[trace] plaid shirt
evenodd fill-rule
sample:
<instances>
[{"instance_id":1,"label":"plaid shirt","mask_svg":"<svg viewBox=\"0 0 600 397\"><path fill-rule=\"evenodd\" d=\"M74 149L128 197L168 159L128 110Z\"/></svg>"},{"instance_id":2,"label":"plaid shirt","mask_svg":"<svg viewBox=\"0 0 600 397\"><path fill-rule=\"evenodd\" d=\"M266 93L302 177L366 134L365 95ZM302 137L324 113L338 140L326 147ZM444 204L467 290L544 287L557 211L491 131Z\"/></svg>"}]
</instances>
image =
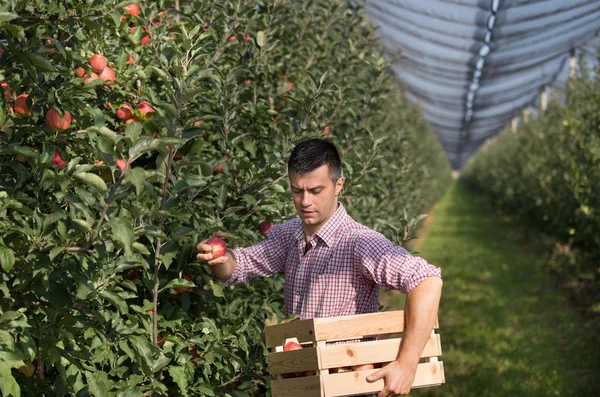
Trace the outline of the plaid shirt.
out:
<instances>
[{"instance_id":1,"label":"plaid shirt","mask_svg":"<svg viewBox=\"0 0 600 397\"><path fill-rule=\"evenodd\" d=\"M221 284L226 286L246 282L249 278L268 277L280 272L285 272L285 315L299 314L301 319L338 316L376 312L378 308L378 295L380 286L407 293L428 277L441 277L441 271L421 258L413 256L404 248L396 246L382 235L354 221L340 203L335 213L309 240L310 249L305 253L307 245L301 220L296 218L271 228L263 241L249 247L233 249L237 265L231 277Z\"/></svg>"}]
</instances>

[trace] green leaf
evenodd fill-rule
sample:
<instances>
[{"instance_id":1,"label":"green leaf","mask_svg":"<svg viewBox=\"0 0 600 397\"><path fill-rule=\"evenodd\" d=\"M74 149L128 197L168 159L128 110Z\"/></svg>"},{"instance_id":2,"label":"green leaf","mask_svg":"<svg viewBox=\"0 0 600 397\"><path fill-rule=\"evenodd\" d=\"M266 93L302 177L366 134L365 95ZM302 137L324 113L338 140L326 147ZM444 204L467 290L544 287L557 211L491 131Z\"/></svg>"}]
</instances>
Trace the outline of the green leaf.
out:
<instances>
[{"instance_id":1,"label":"green leaf","mask_svg":"<svg viewBox=\"0 0 600 397\"><path fill-rule=\"evenodd\" d=\"M140 253L144 255L149 255L151 254L147 247L144 245L138 242L134 242L132 245L132 247L135 251Z\"/></svg>"},{"instance_id":2,"label":"green leaf","mask_svg":"<svg viewBox=\"0 0 600 397\"><path fill-rule=\"evenodd\" d=\"M131 141L135 142L142 132L142 124L138 122L132 122L128 124L128 125L125 132L126 137L130 138L132 140Z\"/></svg>"},{"instance_id":3,"label":"green leaf","mask_svg":"<svg viewBox=\"0 0 600 397\"><path fill-rule=\"evenodd\" d=\"M181 287L195 287L196 285L191 281L187 280L183 278L178 278L170 281L162 288L159 291L159 293L170 288Z\"/></svg>"},{"instance_id":4,"label":"green leaf","mask_svg":"<svg viewBox=\"0 0 600 397\"><path fill-rule=\"evenodd\" d=\"M108 189L106 184L103 179L99 176L91 173L82 172L80 173L74 174L74 177L86 184L94 188L100 192L105 193Z\"/></svg>"},{"instance_id":5,"label":"green leaf","mask_svg":"<svg viewBox=\"0 0 600 397\"><path fill-rule=\"evenodd\" d=\"M224 293L223 288L220 284L216 283L213 282L211 285L212 287L213 295L217 297L224 297Z\"/></svg>"},{"instance_id":6,"label":"green leaf","mask_svg":"<svg viewBox=\"0 0 600 397\"><path fill-rule=\"evenodd\" d=\"M119 310L122 314L127 314L128 312L128 306L124 299L122 298L117 294L113 292L104 290L106 291L101 291L101 296L112 302Z\"/></svg>"},{"instance_id":7,"label":"green leaf","mask_svg":"<svg viewBox=\"0 0 600 397\"><path fill-rule=\"evenodd\" d=\"M51 63L44 57L38 54L31 53L27 53L26 55L28 60L35 66L38 71L47 72L55 72L57 71Z\"/></svg>"},{"instance_id":8,"label":"green leaf","mask_svg":"<svg viewBox=\"0 0 600 397\"><path fill-rule=\"evenodd\" d=\"M185 375L185 370L183 367L179 367L171 366L168 370L173 380L178 386L182 395L187 397L187 391L188 385L187 378Z\"/></svg>"},{"instance_id":9,"label":"green leaf","mask_svg":"<svg viewBox=\"0 0 600 397\"><path fill-rule=\"evenodd\" d=\"M6 272L10 272L14 266L15 260L13 251L7 247L0 247L0 262L2 269Z\"/></svg>"},{"instance_id":10,"label":"green leaf","mask_svg":"<svg viewBox=\"0 0 600 397\"><path fill-rule=\"evenodd\" d=\"M146 180L146 172L143 168L139 167L134 167L136 168L131 169L126 172L125 180L133 184L136 189L136 193L138 196L142 193L144 188L144 184Z\"/></svg>"},{"instance_id":11,"label":"green leaf","mask_svg":"<svg viewBox=\"0 0 600 397\"><path fill-rule=\"evenodd\" d=\"M133 249L132 245L135 238L133 228L131 222L124 218L120 218L116 219L112 219L109 223L111 228L113 240L114 239L118 241L123 245L125 251L125 255L129 256L133 253Z\"/></svg>"},{"instance_id":12,"label":"green leaf","mask_svg":"<svg viewBox=\"0 0 600 397\"><path fill-rule=\"evenodd\" d=\"M104 126L92 126L87 129L87 131L96 133L101 136L108 139L112 142L114 143L115 142L117 137L117 133Z\"/></svg>"},{"instance_id":13,"label":"green leaf","mask_svg":"<svg viewBox=\"0 0 600 397\"><path fill-rule=\"evenodd\" d=\"M265 35L264 31L259 31L257 34L256 42L259 47L263 47L265 43Z\"/></svg>"},{"instance_id":14,"label":"green leaf","mask_svg":"<svg viewBox=\"0 0 600 397\"><path fill-rule=\"evenodd\" d=\"M185 142L181 139L172 137L166 138L156 139L143 136L135 141L134 145L130 148L129 153L130 158L136 158L143 154L161 149L167 146L171 146L176 148L181 146Z\"/></svg>"},{"instance_id":15,"label":"green leaf","mask_svg":"<svg viewBox=\"0 0 600 397\"><path fill-rule=\"evenodd\" d=\"M13 13L9 12L0 12L0 23L2 23L10 21L14 19L18 18L18 14Z\"/></svg>"}]
</instances>

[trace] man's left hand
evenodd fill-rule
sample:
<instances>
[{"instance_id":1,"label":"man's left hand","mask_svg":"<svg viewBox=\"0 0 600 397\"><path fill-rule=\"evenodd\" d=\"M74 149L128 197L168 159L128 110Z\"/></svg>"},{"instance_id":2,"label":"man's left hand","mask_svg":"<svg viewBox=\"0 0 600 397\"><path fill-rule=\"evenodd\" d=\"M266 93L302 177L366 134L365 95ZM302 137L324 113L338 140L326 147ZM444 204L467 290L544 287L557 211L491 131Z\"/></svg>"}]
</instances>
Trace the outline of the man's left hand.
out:
<instances>
[{"instance_id":1,"label":"man's left hand","mask_svg":"<svg viewBox=\"0 0 600 397\"><path fill-rule=\"evenodd\" d=\"M397 360L390 363L378 371L370 375L365 379L369 382L374 382L380 379L384 379L385 386L383 390L377 393L377 397L390 397L398 395L406 395L410 392L416 373L416 367L411 365L407 365Z\"/></svg>"}]
</instances>

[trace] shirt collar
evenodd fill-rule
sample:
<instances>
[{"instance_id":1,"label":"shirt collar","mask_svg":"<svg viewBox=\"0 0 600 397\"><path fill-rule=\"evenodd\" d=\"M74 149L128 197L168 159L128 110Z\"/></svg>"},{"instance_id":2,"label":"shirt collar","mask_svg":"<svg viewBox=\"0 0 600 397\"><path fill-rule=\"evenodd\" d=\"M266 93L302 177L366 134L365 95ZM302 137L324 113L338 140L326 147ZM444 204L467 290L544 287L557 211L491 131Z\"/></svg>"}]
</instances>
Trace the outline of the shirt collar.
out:
<instances>
[{"instance_id":1,"label":"shirt collar","mask_svg":"<svg viewBox=\"0 0 600 397\"><path fill-rule=\"evenodd\" d=\"M331 246L336 238L337 231L341 225L343 225L345 220L347 216L347 213L342 203L338 203L338 208L329 220L319 228L319 230L314 234L319 237L326 245ZM297 240L304 236L304 228L301 222L300 227L295 236Z\"/></svg>"}]
</instances>

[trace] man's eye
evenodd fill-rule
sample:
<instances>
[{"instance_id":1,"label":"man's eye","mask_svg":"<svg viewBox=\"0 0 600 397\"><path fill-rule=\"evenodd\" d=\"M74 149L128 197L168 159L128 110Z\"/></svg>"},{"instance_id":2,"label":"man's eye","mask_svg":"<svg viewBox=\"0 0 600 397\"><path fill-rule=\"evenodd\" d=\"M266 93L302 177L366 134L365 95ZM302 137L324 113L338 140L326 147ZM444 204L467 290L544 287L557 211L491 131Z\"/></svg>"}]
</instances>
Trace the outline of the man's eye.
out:
<instances>
[{"instance_id":1,"label":"man's eye","mask_svg":"<svg viewBox=\"0 0 600 397\"><path fill-rule=\"evenodd\" d=\"M321 189L317 190L313 190L312 193L313 194L319 194L321 191Z\"/></svg>"}]
</instances>

